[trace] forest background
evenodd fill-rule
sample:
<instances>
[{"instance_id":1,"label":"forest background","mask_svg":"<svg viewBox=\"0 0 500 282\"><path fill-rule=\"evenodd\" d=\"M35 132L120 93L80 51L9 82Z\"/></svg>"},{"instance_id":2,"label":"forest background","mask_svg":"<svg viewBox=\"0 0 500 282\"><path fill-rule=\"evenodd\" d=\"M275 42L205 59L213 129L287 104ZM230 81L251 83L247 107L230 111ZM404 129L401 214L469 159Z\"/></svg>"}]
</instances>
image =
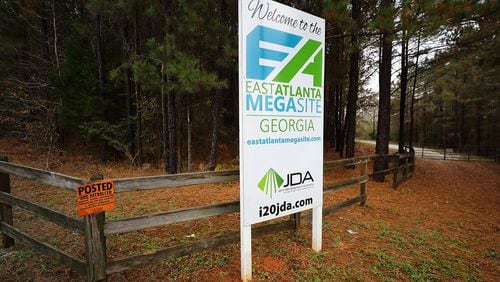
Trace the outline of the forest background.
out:
<instances>
[{"instance_id":1,"label":"forest background","mask_svg":"<svg viewBox=\"0 0 500 282\"><path fill-rule=\"evenodd\" d=\"M221 168L217 161L221 154L236 166L238 162L238 38L237 0L200 1L178 0L165 1L155 0L1 0L0 8L0 135L22 138L46 150L45 165L50 169L54 154L63 154L73 145L83 146L86 153L98 156L101 161L125 160L138 167L150 162L170 173ZM389 142L399 143L400 151L406 146L430 146L451 148L457 152L470 152L480 155L500 148L500 27L498 1L360 0L298 0L280 2L322 17L326 19L325 127L324 144L327 151L335 150L342 157L353 157L355 138L376 139L376 153L387 153ZM380 162L375 164L375 170L382 170L387 164Z\"/></svg>"}]
</instances>

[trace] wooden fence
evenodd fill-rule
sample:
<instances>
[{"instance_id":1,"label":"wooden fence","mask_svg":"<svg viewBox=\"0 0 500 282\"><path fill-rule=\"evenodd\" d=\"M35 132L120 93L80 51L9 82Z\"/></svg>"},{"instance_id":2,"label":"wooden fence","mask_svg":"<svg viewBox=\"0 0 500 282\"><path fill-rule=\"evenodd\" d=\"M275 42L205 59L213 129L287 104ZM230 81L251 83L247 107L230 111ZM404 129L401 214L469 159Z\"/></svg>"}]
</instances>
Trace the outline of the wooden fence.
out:
<instances>
[{"instance_id":1,"label":"wooden fence","mask_svg":"<svg viewBox=\"0 0 500 282\"><path fill-rule=\"evenodd\" d=\"M0 228L3 248L11 247L16 240L42 254L50 257L86 277L88 281L104 280L108 274L124 271L133 267L178 257L238 242L240 233L235 232L190 243L177 245L151 253L121 258L107 262L106 249L106 236L113 234L118 234L214 216L239 212L239 201L230 202L165 212L117 220L106 221L104 212L97 213L80 218L73 217L14 196L10 192L10 175L26 178L64 189L75 191L76 186L89 182L86 180L57 173L9 163L5 157L0 157ZM324 171L361 165L360 176L337 182L324 184L324 194L346 188L359 186L360 192L357 197L329 206L324 203L323 217L327 215L358 203L365 205L367 198L366 182L375 174L393 175L393 189L413 175L415 156L413 152L393 155L376 155L324 162ZM13 226L12 206L21 208L42 218L79 233L85 237L85 262L50 245L34 238ZM116 193L149 189L172 188L183 186L235 181L239 180L239 170L206 172L131 178L114 179ZM252 229L252 237L256 237L285 230L297 230L302 222L310 220L310 216L297 213L285 221L258 226ZM368 162L378 158L384 158L392 165L387 170L368 174ZM90 181L102 180L103 176L95 175Z\"/></svg>"}]
</instances>

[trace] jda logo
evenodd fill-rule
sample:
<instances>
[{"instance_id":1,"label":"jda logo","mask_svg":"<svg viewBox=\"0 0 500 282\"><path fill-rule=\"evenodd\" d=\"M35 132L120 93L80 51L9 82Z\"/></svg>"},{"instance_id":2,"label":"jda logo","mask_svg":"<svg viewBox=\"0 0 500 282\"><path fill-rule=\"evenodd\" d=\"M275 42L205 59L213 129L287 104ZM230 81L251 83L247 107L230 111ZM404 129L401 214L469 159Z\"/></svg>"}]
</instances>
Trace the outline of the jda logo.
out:
<instances>
[{"instance_id":1,"label":"jda logo","mask_svg":"<svg viewBox=\"0 0 500 282\"><path fill-rule=\"evenodd\" d=\"M277 193L279 188L284 187L284 188L288 187L292 187L304 184L308 182L314 183L314 180L310 172L308 171L304 173L300 172L296 172L287 174L286 181L285 185L283 185L285 181L274 169L270 168L256 186L265 193L271 198L273 197L273 194Z\"/></svg>"},{"instance_id":2,"label":"jda logo","mask_svg":"<svg viewBox=\"0 0 500 282\"><path fill-rule=\"evenodd\" d=\"M276 82L289 83L299 72L313 76L313 86L318 87L322 87L322 53L321 42L309 38L298 51L295 50L304 37L263 26L257 25L247 36L247 43L246 72L247 78L251 79L266 80L276 67L265 65L261 65L260 59L280 62L284 61L292 52L296 54L281 69L273 79ZM268 43L267 48L261 47L261 42ZM272 47L272 44L279 45L279 47Z\"/></svg>"},{"instance_id":3,"label":"jda logo","mask_svg":"<svg viewBox=\"0 0 500 282\"><path fill-rule=\"evenodd\" d=\"M298 172L288 174L287 179L287 184L286 184L282 187L291 187L301 185L306 183L307 181L314 182L314 180L312 177L312 176L308 170L305 174Z\"/></svg>"}]
</instances>

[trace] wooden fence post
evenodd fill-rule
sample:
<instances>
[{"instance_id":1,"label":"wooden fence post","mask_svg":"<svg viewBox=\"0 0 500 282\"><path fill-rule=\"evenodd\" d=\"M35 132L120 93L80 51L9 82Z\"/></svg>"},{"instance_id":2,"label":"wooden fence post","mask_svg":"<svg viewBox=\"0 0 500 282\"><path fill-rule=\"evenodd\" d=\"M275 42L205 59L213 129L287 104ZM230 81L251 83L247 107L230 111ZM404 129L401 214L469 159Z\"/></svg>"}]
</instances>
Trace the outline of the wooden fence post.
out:
<instances>
[{"instance_id":1,"label":"wooden fence post","mask_svg":"<svg viewBox=\"0 0 500 282\"><path fill-rule=\"evenodd\" d=\"M301 213L299 212L297 213L291 215L291 216L295 223L294 229L292 231L292 235L295 236L296 236L298 231L300 230L301 222Z\"/></svg>"},{"instance_id":2,"label":"wooden fence post","mask_svg":"<svg viewBox=\"0 0 500 282\"><path fill-rule=\"evenodd\" d=\"M12 206L4 203L0 203L0 222L4 222L12 226L13 224L12 210ZM9 174L0 172L0 191L6 193L11 193L10 184L10 178ZM8 248L14 245L14 239L2 233L1 238L1 248ZM0 156L0 161L8 162L8 158L5 156Z\"/></svg>"},{"instance_id":3,"label":"wooden fence post","mask_svg":"<svg viewBox=\"0 0 500 282\"><path fill-rule=\"evenodd\" d=\"M393 161L395 165L393 173L393 179L392 188L396 189L398 185L398 180L399 164L399 155L395 155L393 158Z\"/></svg>"},{"instance_id":4,"label":"wooden fence post","mask_svg":"<svg viewBox=\"0 0 500 282\"><path fill-rule=\"evenodd\" d=\"M84 220L85 228L86 261L87 273L87 281L101 281L106 280L106 240L104 234L105 212L97 213L85 216ZM91 177L91 181L99 181L104 179L102 175L96 174Z\"/></svg>"},{"instance_id":5,"label":"wooden fence post","mask_svg":"<svg viewBox=\"0 0 500 282\"><path fill-rule=\"evenodd\" d=\"M360 184L360 196L365 196L363 200L360 203L361 206L365 206L366 204L366 182ZM362 163L361 172L361 176L365 176L367 175L368 167L367 169L368 163L368 159L367 159Z\"/></svg>"}]
</instances>

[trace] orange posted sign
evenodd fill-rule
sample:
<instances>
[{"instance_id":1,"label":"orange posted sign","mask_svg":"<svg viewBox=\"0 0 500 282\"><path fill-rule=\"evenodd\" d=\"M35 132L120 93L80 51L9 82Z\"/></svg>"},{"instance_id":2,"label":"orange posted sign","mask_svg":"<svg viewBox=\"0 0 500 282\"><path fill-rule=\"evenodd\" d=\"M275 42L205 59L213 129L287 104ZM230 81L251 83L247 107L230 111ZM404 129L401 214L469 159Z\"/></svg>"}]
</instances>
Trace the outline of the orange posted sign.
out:
<instances>
[{"instance_id":1,"label":"orange posted sign","mask_svg":"<svg viewBox=\"0 0 500 282\"><path fill-rule=\"evenodd\" d=\"M113 181L100 181L86 184L77 187L77 208L79 216L83 216L91 214L98 212L110 210L114 208L114 185Z\"/></svg>"}]
</instances>

